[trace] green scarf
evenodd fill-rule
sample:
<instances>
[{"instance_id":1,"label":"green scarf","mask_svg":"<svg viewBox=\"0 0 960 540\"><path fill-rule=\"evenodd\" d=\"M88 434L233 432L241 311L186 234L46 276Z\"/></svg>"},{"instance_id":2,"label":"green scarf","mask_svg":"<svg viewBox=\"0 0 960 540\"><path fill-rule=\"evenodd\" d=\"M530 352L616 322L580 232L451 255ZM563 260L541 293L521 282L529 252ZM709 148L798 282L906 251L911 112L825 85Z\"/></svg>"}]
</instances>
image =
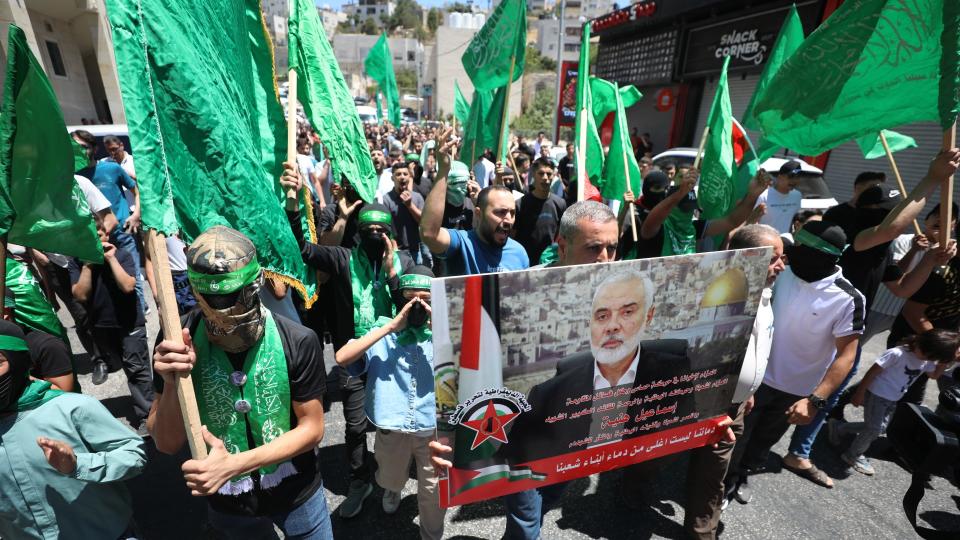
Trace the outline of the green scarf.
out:
<instances>
[{"instance_id":1,"label":"green scarf","mask_svg":"<svg viewBox=\"0 0 960 540\"><path fill-rule=\"evenodd\" d=\"M686 213L674 208L670 213L662 225L664 233L661 256L679 255L696 253L696 230L693 222L693 218L690 213Z\"/></svg>"},{"instance_id":2,"label":"green scarf","mask_svg":"<svg viewBox=\"0 0 960 540\"><path fill-rule=\"evenodd\" d=\"M209 342L204 321L200 322L193 338L197 360L193 380L201 421L213 435L221 439L229 452L234 454L250 450L246 429L249 424L255 447L261 447L290 430L290 391L286 360L279 332L271 314L267 310L263 336L247 353L242 370L246 383L238 387L232 383L231 377L235 370L225 352ZM269 489L279 484L282 479L295 474L296 470L290 462L264 466L259 469L261 489ZM248 473L231 479L219 489L221 495L238 495L253 489L253 481ZM245 415L235 410L235 403L242 399L251 405L251 410Z\"/></svg>"},{"instance_id":3,"label":"green scarf","mask_svg":"<svg viewBox=\"0 0 960 540\"><path fill-rule=\"evenodd\" d=\"M349 262L350 275L354 310L355 337L361 337L374 327L378 317L391 317L395 314L388 284L379 260L375 272L368 257L358 248L353 248ZM393 258L393 264L396 269L401 268L399 258L395 252Z\"/></svg>"},{"instance_id":4,"label":"green scarf","mask_svg":"<svg viewBox=\"0 0 960 540\"><path fill-rule=\"evenodd\" d=\"M399 344L405 346L414 344L427 342L432 340L432 332L430 326L426 324L419 327L413 327L408 324L404 329L397 333ZM393 318L385 317L378 317L374 327L382 327L391 322Z\"/></svg>"},{"instance_id":5,"label":"green scarf","mask_svg":"<svg viewBox=\"0 0 960 540\"><path fill-rule=\"evenodd\" d=\"M27 265L17 259L6 257L6 287L13 292L16 302L14 310L16 322L29 328L47 333L67 341L67 335L53 308L41 290L37 281Z\"/></svg>"},{"instance_id":6,"label":"green scarf","mask_svg":"<svg viewBox=\"0 0 960 540\"><path fill-rule=\"evenodd\" d=\"M31 410L64 393L64 391L53 389L51 383L47 381L37 380L33 380L25 389L16 403L16 412L22 412Z\"/></svg>"}]
</instances>

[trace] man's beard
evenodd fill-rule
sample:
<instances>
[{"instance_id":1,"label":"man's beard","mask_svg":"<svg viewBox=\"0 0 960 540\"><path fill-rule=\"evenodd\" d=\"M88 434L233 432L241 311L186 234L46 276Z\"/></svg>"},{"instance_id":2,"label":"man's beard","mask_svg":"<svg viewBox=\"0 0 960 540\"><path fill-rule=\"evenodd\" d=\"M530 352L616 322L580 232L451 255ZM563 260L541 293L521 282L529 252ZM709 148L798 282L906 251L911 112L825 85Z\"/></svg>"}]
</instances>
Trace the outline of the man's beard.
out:
<instances>
[{"instance_id":1,"label":"man's beard","mask_svg":"<svg viewBox=\"0 0 960 540\"><path fill-rule=\"evenodd\" d=\"M507 227L497 226L492 227L488 224L482 222L480 227L479 232L483 240L487 242L488 244L496 246L504 246L509 238L511 228ZM506 239L502 242L498 242L495 235L498 231L504 233Z\"/></svg>"},{"instance_id":2,"label":"man's beard","mask_svg":"<svg viewBox=\"0 0 960 540\"><path fill-rule=\"evenodd\" d=\"M591 351L595 360L600 364L605 365L613 364L622 360L628 355L633 353L638 346L641 340L641 332L636 332L632 337L625 337L622 333L611 336L604 336L603 341L606 341L612 338L623 341L616 349L609 349L594 345L591 340Z\"/></svg>"}]
</instances>

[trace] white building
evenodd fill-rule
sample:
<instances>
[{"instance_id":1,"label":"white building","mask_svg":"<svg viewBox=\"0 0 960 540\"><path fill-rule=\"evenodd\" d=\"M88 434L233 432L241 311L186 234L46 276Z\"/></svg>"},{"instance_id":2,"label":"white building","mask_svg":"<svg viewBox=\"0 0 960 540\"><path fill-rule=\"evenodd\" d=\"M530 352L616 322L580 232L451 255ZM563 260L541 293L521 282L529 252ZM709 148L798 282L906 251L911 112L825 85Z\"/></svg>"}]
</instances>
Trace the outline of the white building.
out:
<instances>
[{"instance_id":1,"label":"white building","mask_svg":"<svg viewBox=\"0 0 960 540\"><path fill-rule=\"evenodd\" d=\"M546 11L553 8L556 3L552 0L528 0L527 5L528 12Z\"/></svg>"},{"instance_id":2,"label":"white building","mask_svg":"<svg viewBox=\"0 0 960 540\"><path fill-rule=\"evenodd\" d=\"M85 120L93 120L105 123L126 123L113 50L113 44L103 0L0 0L0 61L5 66L7 57L8 23L14 23L22 29L33 52L43 66L59 102L67 125L80 124ZM4 83L5 71L0 68L0 85Z\"/></svg>"},{"instance_id":3,"label":"white building","mask_svg":"<svg viewBox=\"0 0 960 540\"><path fill-rule=\"evenodd\" d=\"M323 27L328 39L332 39L336 33L338 25L348 20L347 14L341 11L335 11L328 5L324 5L317 8Z\"/></svg>"},{"instance_id":4,"label":"white building","mask_svg":"<svg viewBox=\"0 0 960 540\"><path fill-rule=\"evenodd\" d=\"M342 8L346 15L351 18L355 18L357 22L362 24L367 18L373 18L379 25L381 22L381 17L390 17L394 12L396 5L394 1L370 0L357 0L356 3L343 4Z\"/></svg>"},{"instance_id":5,"label":"white building","mask_svg":"<svg viewBox=\"0 0 960 540\"><path fill-rule=\"evenodd\" d=\"M278 77L285 78L288 67L288 38L287 33L289 14L289 0L262 0L262 9L267 30L273 43L275 68Z\"/></svg>"},{"instance_id":6,"label":"white building","mask_svg":"<svg viewBox=\"0 0 960 540\"><path fill-rule=\"evenodd\" d=\"M558 59L557 47L560 28L560 19L554 18L536 20L536 24L538 28L536 46L541 55L554 60ZM582 22L576 19L564 19L564 34L562 60L578 60Z\"/></svg>"}]
</instances>

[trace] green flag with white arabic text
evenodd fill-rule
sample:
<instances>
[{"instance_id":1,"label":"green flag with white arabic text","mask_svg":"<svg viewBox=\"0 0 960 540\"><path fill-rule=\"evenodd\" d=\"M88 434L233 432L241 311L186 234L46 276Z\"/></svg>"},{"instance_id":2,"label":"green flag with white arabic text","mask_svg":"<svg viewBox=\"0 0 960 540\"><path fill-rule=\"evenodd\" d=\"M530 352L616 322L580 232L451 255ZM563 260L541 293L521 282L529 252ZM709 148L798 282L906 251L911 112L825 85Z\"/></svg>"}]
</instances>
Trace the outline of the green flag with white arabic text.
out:
<instances>
[{"instance_id":1,"label":"green flag with white arabic text","mask_svg":"<svg viewBox=\"0 0 960 540\"><path fill-rule=\"evenodd\" d=\"M270 41L265 29L260 3L256 0L221 0L217 2L197 2L189 0L106 0L132 147L136 156L144 226L169 235L180 230L186 244L214 225L226 225L243 233L255 244L260 265L280 280L293 286L310 304L315 293L307 288L308 277L296 238L292 234L282 205L285 198L278 180L286 154L286 120L277 94Z\"/></svg>"},{"instance_id":2,"label":"green flag with white arabic text","mask_svg":"<svg viewBox=\"0 0 960 540\"><path fill-rule=\"evenodd\" d=\"M921 121L937 121L945 130L955 122L960 100L958 74L960 63L960 3L955 0L847 0L809 36L777 72L764 95L756 101L753 113L765 138L802 155L817 155L852 139L879 132L883 128Z\"/></svg>"},{"instance_id":3,"label":"green flag with white arabic text","mask_svg":"<svg viewBox=\"0 0 960 540\"><path fill-rule=\"evenodd\" d=\"M364 201L370 204L374 200L378 179L368 148L363 126L359 118L355 104L322 26L317 10L311 0L293 0L288 26L289 46L289 67L298 73L298 100L303 106L305 115L317 132L323 144L330 152L331 162L337 173L335 181L339 183L341 175L346 177Z\"/></svg>"},{"instance_id":4,"label":"green flag with white arabic text","mask_svg":"<svg viewBox=\"0 0 960 540\"><path fill-rule=\"evenodd\" d=\"M526 48L526 0L501 0L482 28L474 36L461 58L464 68L477 90L494 90L519 79L523 72ZM513 74L510 78L511 65Z\"/></svg>"},{"instance_id":5,"label":"green flag with white arabic text","mask_svg":"<svg viewBox=\"0 0 960 540\"><path fill-rule=\"evenodd\" d=\"M77 257L90 262L102 262L102 249L86 199L74 179L74 147L66 128L56 95L40 64L29 48L24 31L11 23L9 29L2 111L0 115L0 155L4 156L0 170L0 237L5 235L8 242L46 251Z\"/></svg>"}]
</instances>

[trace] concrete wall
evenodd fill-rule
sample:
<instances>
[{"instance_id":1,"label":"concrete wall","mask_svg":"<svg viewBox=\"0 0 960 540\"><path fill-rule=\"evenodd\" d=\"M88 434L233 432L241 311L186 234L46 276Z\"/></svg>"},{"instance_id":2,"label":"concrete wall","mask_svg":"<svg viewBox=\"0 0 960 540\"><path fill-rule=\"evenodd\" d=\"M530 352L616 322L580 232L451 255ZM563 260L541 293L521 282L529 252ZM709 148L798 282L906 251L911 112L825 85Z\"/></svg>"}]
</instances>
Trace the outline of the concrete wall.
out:
<instances>
[{"instance_id":1,"label":"concrete wall","mask_svg":"<svg viewBox=\"0 0 960 540\"><path fill-rule=\"evenodd\" d=\"M40 52L40 59L57 96L67 124L80 124L83 118L99 118L94 102L79 45L73 35L72 29L67 22L53 18L28 10ZM54 73L47 46L47 40L56 43L59 47L66 75L62 76Z\"/></svg>"}]
</instances>

